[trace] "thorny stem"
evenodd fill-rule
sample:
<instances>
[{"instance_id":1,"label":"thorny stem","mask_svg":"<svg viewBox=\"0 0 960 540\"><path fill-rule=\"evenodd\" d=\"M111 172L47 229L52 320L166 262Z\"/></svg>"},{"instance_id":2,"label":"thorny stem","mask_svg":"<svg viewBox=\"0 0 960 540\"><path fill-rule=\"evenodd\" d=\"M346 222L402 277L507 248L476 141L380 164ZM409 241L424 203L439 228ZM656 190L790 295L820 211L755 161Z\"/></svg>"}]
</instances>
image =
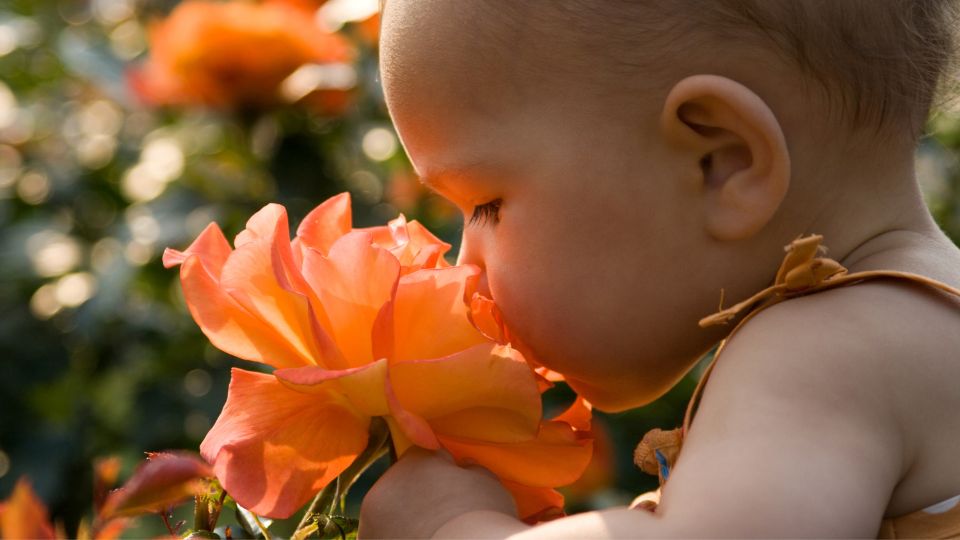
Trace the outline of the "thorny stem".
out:
<instances>
[{"instance_id":1,"label":"thorny stem","mask_svg":"<svg viewBox=\"0 0 960 540\"><path fill-rule=\"evenodd\" d=\"M174 530L169 521L166 509L165 511L160 512L160 516L164 524L168 531L172 536L176 536L178 534Z\"/></svg>"},{"instance_id":2,"label":"thorny stem","mask_svg":"<svg viewBox=\"0 0 960 540\"><path fill-rule=\"evenodd\" d=\"M209 518L210 524L210 528L213 529L216 525L218 521L224 505L225 499L227 495L226 491L221 488L220 496L214 509Z\"/></svg>"},{"instance_id":3,"label":"thorny stem","mask_svg":"<svg viewBox=\"0 0 960 540\"><path fill-rule=\"evenodd\" d=\"M379 417L374 417L371 422L367 447L337 478L335 482L331 482L320 491L314 499L298 525L296 535L313 521L317 514L331 514L338 504L343 509L347 493L352 485L361 474L389 450L392 452L392 446L389 435L389 429L385 421Z\"/></svg>"},{"instance_id":4,"label":"thorny stem","mask_svg":"<svg viewBox=\"0 0 960 540\"><path fill-rule=\"evenodd\" d=\"M328 483L316 496L311 503L297 527L298 531L308 524L313 516L322 508L328 507L330 503L335 497L335 493L337 489L336 481Z\"/></svg>"}]
</instances>

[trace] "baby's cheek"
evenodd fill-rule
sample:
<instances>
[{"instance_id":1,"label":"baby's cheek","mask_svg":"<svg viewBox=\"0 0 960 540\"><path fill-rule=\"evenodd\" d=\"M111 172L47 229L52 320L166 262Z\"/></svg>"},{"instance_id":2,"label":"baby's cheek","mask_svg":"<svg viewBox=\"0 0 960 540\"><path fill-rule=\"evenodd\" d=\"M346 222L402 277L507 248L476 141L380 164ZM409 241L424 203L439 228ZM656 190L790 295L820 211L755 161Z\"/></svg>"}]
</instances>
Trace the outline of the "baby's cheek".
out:
<instances>
[{"instance_id":1,"label":"baby's cheek","mask_svg":"<svg viewBox=\"0 0 960 540\"><path fill-rule=\"evenodd\" d=\"M545 365L566 374L581 374L586 378L595 378L595 370L609 370L609 359L624 358L624 350L633 350L632 333L624 334L627 320L636 321L636 314L626 312L625 308L636 307L635 291L624 289L636 282L635 276L619 267L636 268L636 264L611 264L609 243L617 245L623 239L614 237L617 230L603 230L604 242L597 242L596 226L588 227L577 220L559 219L548 210L561 204L557 201L546 201L541 206L521 199L505 209L503 220L495 229L484 258L489 287L514 335Z\"/></svg>"},{"instance_id":2,"label":"baby's cheek","mask_svg":"<svg viewBox=\"0 0 960 540\"><path fill-rule=\"evenodd\" d=\"M563 372L575 369L583 357L583 351L577 349L590 339L582 333L583 328L576 323L580 318L577 308L565 290L548 274L536 272L513 272L500 276L490 275L491 291L502 311L506 322L512 333L519 341L518 348L552 369Z\"/></svg>"}]
</instances>

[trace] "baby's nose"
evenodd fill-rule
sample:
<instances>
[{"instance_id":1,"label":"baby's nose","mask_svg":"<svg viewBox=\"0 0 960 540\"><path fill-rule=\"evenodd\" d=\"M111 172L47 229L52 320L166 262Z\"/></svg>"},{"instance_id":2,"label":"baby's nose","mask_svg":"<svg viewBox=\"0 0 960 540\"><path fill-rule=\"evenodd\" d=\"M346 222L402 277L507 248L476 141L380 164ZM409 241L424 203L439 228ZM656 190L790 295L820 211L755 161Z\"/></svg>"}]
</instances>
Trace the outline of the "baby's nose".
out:
<instances>
[{"instance_id":1,"label":"baby's nose","mask_svg":"<svg viewBox=\"0 0 960 540\"><path fill-rule=\"evenodd\" d=\"M477 285L476 292L483 296L487 297L492 299L492 294L490 290L487 277L487 273L482 268Z\"/></svg>"},{"instance_id":2,"label":"baby's nose","mask_svg":"<svg viewBox=\"0 0 960 540\"><path fill-rule=\"evenodd\" d=\"M487 270L478 244L470 240L466 234L462 238L460 250L456 262L459 265L470 264L478 266L481 272L477 288L477 292L489 298L492 297L489 287L487 276Z\"/></svg>"},{"instance_id":3,"label":"baby's nose","mask_svg":"<svg viewBox=\"0 0 960 540\"><path fill-rule=\"evenodd\" d=\"M478 243L465 231L461 238L461 242L456 264L458 265L469 264L473 264L483 268L483 264Z\"/></svg>"}]
</instances>

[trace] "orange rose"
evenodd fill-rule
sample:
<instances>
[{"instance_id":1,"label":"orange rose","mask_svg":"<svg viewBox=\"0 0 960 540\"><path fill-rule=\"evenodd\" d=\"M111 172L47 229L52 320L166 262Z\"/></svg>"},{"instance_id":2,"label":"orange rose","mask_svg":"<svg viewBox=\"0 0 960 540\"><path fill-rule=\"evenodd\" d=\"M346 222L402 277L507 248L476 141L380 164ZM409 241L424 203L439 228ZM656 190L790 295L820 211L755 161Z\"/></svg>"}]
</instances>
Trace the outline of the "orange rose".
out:
<instances>
[{"instance_id":1,"label":"orange rose","mask_svg":"<svg viewBox=\"0 0 960 540\"><path fill-rule=\"evenodd\" d=\"M67 538L63 531L62 524L55 528L49 520L47 508L35 493L26 477L20 477L12 493L8 499L0 503L0 539L28 539L47 540ZM111 540L118 538L128 524L126 520L111 519L96 523L92 528L83 519L75 537L80 539Z\"/></svg>"},{"instance_id":2,"label":"orange rose","mask_svg":"<svg viewBox=\"0 0 960 540\"><path fill-rule=\"evenodd\" d=\"M17 483L11 496L0 505L0 538L25 538L48 539L56 538L54 530L48 519L46 505L37 497L28 480L21 478Z\"/></svg>"},{"instance_id":3,"label":"orange rose","mask_svg":"<svg viewBox=\"0 0 960 540\"><path fill-rule=\"evenodd\" d=\"M381 14L377 13L361 21L356 21L356 26L358 34L369 46L376 48L379 44L379 37L381 24L380 15Z\"/></svg>"},{"instance_id":4,"label":"orange rose","mask_svg":"<svg viewBox=\"0 0 960 540\"><path fill-rule=\"evenodd\" d=\"M472 314L465 299L472 297L480 269L473 266L448 266L441 255L449 248L417 223L398 218L385 227L352 230L348 196L342 195L325 202L306 218L291 242L284 208L270 204L252 217L231 248L217 226L212 223L186 251L166 250L164 264L181 264L181 282L191 314L214 345L231 354L276 368L271 375L235 369L224 410L200 447L225 489L243 506L269 517L288 517L339 474L366 448L371 417L385 417L398 455L413 446L447 449L460 463L477 463L495 472L512 491L525 518L546 516L563 501L552 488L575 481L590 460L589 408L580 400L557 420L542 421L541 380L516 350L488 335L501 333L490 309ZM480 332L471 322L471 317L487 330Z\"/></svg>"},{"instance_id":5,"label":"orange rose","mask_svg":"<svg viewBox=\"0 0 960 540\"><path fill-rule=\"evenodd\" d=\"M149 29L150 58L141 68L130 73L130 81L135 91L148 103L158 105L180 105L197 104L227 109L271 107L285 101L281 93L282 83L302 66L341 66L349 71L353 54L352 48L342 36L325 32L315 24L312 16L300 9L280 3L218 2L191 0L178 5L165 20L152 23ZM346 87L324 88L321 84L287 99L309 98L310 103L319 103L325 113L341 113L350 100Z\"/></svg>"}]
</instances>

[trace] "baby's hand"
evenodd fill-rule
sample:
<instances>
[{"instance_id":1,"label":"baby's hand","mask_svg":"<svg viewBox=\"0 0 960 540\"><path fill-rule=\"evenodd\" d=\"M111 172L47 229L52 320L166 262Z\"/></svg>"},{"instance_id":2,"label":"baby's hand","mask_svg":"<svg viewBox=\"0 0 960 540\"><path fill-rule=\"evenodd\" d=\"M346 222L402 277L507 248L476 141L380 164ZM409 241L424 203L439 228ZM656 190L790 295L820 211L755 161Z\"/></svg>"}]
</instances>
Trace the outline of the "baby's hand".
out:
<instances>
[{"instance_id":1,"label":"baby's hand","mask_svg":"<svg viewBox=\"0 0 960 540\"><path fill-rule=\"evenodd\" d=\"M490 511L516 517L516 509L513 499L492 473L479 467L463 468L456 465L448 454L442 450L436 453L414 448L409 451L379 479L364 498L361 508L359 536L363 538L430 538L442 526L453 518L472 511Z\"/></svg>"}]
</instances>

